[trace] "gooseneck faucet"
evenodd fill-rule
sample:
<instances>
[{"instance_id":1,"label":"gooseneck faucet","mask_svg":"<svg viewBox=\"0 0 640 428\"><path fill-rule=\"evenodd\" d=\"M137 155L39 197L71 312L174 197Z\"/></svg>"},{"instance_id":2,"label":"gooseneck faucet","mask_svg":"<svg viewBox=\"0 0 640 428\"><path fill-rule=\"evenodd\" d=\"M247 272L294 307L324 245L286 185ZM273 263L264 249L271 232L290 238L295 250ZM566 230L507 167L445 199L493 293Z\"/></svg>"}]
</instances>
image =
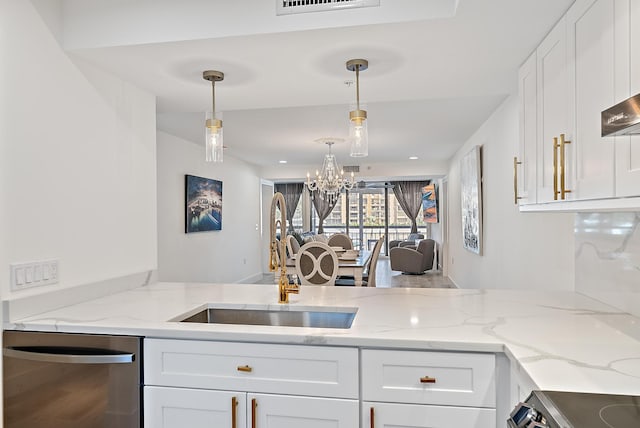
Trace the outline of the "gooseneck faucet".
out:
<instances>
[{"instance_id":1,"label":"gooseneck faucet","mask_svg":"<svg viewBox=\"0 0 640 428\"><path fill-rule=\"evenodd\" d=\"M284 237L286 234L286 208L284 196L281 192L276 192L272 198L270 216L270 257L269 268L271 272L275 272L279 267L280 271L280 275L278 283L278 288L279 292L278 303L289 303L289 294L299 294L299 287L297 284L289 285L286 272L286 245ZM276 234L278 227L281 229L281 239L278 241ZM280 219L276 219L276 209L279 207L280 213Z\"/></svg>"}]
</instances>

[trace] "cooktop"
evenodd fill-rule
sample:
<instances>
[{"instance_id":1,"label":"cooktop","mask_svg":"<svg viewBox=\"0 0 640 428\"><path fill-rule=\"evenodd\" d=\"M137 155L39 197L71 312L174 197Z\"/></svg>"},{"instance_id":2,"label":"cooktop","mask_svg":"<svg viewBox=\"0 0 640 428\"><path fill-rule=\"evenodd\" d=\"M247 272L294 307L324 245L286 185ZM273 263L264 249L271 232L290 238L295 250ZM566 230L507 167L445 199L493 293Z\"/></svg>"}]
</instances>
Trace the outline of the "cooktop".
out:
<instances>
[{"instance_id":1,"label":"cooktop","mask_svg":"<svg viewBox=\"0 0 640 428\"><path fill-rule=\"evenodd\" d=\"M509 426L520 428L538 427L549 428L640 428L640 396L567 392L547 391L533 391L522 407L530 406L533 410L528 411L529 417L520 417L518 421L511 419ZM521 410L520 415L524 414Z\"/></svg>"}]
</instances>

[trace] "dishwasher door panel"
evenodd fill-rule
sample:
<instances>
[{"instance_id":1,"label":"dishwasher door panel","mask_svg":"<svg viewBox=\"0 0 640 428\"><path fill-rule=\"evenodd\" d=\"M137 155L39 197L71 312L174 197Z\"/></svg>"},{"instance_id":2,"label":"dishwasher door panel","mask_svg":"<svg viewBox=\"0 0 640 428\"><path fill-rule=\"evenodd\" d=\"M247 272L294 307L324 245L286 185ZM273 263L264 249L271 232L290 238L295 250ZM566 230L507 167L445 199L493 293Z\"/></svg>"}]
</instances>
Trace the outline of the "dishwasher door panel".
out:
<instances>
[{"instance_id":1,"label":"dishwasher door panel","mask_svg":"<svg viewBox=\"0 0 640 428\"><path fill-rule=\"evenodd\" d=\"M43 427L76 428L141 428L141 380L140 376L141 342L139 337L5 331L3 337L4 428L39 428Z\"/></svg>"}]
</instances>

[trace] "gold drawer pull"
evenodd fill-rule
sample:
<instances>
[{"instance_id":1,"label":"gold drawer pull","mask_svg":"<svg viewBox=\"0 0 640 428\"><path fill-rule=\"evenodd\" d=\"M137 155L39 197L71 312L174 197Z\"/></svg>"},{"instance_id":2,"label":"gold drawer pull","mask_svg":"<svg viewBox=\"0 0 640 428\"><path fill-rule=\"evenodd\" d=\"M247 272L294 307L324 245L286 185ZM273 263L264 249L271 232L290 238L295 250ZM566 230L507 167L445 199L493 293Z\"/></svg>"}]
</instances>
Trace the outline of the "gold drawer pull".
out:
<instances>
[{"instance_id":1,"label":"gold drawer pull","mask_svg":"<svg viewBox=\"0 0 640 428\"><path fill-rule=\"evenodd\" d=\"M237 367L237 371L246 372L252 372L252 367L248 366L250 365L245 365L243 366L239 366Z\"/></svg>"},{"instance_id":2,"label":"gold drawer pull","mask_svg":"<svg viewBox=\"0 0 640 428\"><path fill-rule=\"evenodd\" d=\"M232 410L231 408L232 416L232 428L237 428L237 417L236 413L237 405L237 399L236 397L232 397L232 405L231 403Z\"/></svg>"},{"instance_id":3,"label":"gold drawer pull","mask_svg":"<svg viewBox=\"0 0 640 428\"><path fill-rule=\"evenodd\" d=\"M571 144L571 141L565 140L565 134L560 134L559 142L560 154L560 165L559 167L561 171L560 180L560 196L562 200L566 200L566 194L571 192L571 190L566 189L566 170L565 147L567 144Z\"/></svg>"},{"instance_id":4,"label":"gold drawer pull","mask_svg":"<svg viewBox=\"0 0 640 428\"><path fill-rule=\"evenodd\" d=\"M425 376L420 378L420 383L436 383L436 378L434 378L427 376Z\"/></svg>"},{"instance_id":5,"label":"gold drawer pull","mask_svg":"<svg viewBox=\"0 0 640 428\"><path fill-rule=\"evenodd\" d=\"M257 411L256 409L258 405L257 400L257 399L253 398L251 404L252 402L251 419L251 428L256 428L256 416Z\"/></svg>"},{"instance_id":6,"label":"gold drawer pull","mask_svg":"<svg viewBox=\"0 0 640 428\"><path fill-rule=\"evenodd\" d=\"M558 138L554 136L553 141L553 176L554 200L558 200L558 195L560 192L558 189L558 155L557 153L560 146L558 143Z\"/></svg>"},{"instance_id":7,"label":"gold drawer pull","mask_svg":"<svg viewBox=\"0 0 640 428\"><path fill-rule=\"evenodd\" d=\"M522 197L518 196L518 190L517 171L517 167L518 165L522 165L522 162L517 160L517 157L514 157L513 161L514 177L513 181L514 185L514 202L517 206L518 200L523 199Z\"/></svg>"}]
</instances>

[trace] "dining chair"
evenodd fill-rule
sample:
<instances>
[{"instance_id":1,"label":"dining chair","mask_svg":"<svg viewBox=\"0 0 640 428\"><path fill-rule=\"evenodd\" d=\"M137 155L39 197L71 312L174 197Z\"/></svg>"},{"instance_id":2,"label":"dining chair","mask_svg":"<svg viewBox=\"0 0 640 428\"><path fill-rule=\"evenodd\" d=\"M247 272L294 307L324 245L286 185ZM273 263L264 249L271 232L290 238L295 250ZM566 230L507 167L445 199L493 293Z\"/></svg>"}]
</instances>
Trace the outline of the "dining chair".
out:
<instances>
[{"instance_id":1,"label":"dining chair","mask_svg":"<svg viewBox=\"0 0 640 428\"><path fill-rule=\"evenodd\" d=\"M338 246L336 247L341 247L346 250L353 249L353 244L351 238L347 234L341 233L335 233L329 237L328 241L328 245L331 247Z\"/></svg>"},{"instance_id":2,"label":"dining chair","mask_svg":"<svg viewBox=\"0 0 640 428\"><path fill-rule=\"evenodd\" d=\"M295 264L298 277L303 285L335 285L335 281L338 273L338 259L336 253L327 244L315 241L304 244L300 249L296 256Z\"/></svg>"},{"instance_id":3,"label":"dining chair","mask_svg":"<svg viewBox=\"0 0 640 428\"><path fill-rule=\"evenodd\" d=\"M377 264L385 238L383 234L376 242L371 256L367 264L364 269L362 286L376 287L376 272ZM343 286L355 286L355 279L351 276L342 276L336 279L336 285Z\"/></svg>"},{"instance_id":4,"label":"dining chair","mask_svg":"<svg viewBox=\"0 0 640 428\"><path fill-rule=\"evenodd\" d=\"M291 259L294 255L296 255L300 249L300 245L297 239L292 235L288 235L287 238L286 243L288 255Z\"/></svg>"}]
</instances>

